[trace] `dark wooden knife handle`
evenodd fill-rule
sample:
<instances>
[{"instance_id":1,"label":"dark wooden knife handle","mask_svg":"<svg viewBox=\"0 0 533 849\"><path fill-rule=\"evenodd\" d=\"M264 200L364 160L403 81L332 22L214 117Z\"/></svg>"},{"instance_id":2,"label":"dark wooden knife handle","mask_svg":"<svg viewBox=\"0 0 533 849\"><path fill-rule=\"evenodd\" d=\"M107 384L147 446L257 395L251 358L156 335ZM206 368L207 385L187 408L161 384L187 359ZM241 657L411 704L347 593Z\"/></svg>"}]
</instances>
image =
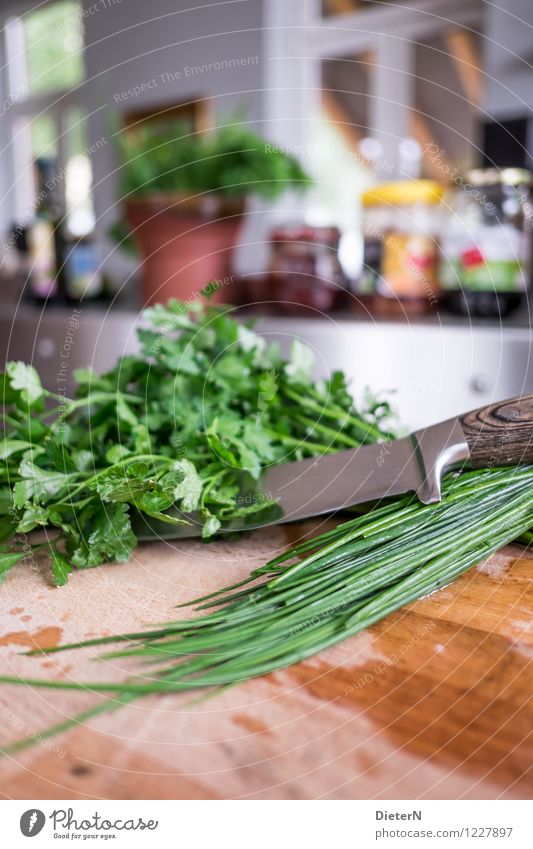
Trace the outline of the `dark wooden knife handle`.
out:
<instances>
[{"instance_id":1,"label":"dark wooden knife handle","mask_svg":"<svg viewBox=\"0 0 533 849\"><path fill-rule=\"evenodd\" d=\"M460 419L470 451L470 465L475 468L533 463L533 394L497 403L465 414Z\"/></svg>"}]
</instances>

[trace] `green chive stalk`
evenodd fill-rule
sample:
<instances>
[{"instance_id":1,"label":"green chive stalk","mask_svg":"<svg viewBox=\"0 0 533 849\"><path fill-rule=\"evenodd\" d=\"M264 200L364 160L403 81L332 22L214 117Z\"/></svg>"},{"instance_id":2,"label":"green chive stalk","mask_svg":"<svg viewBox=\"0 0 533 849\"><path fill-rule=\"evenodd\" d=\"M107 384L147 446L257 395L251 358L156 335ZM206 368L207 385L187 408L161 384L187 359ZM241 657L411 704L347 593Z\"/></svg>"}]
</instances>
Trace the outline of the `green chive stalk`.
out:
<instances>
[{"instance_id":1,"label":"green chive stalk","mask_svg":"<svg viewBox=\"0 0 533 849\"><path fill-rule=\"evenodd\" d=\"M44 732L47 738L106 710L112 710L147 694L198 691L208 693L294 664L373 625L396 610L447 585L506 544L519 538L527 545L533 540L533 466L498 468L450 474L444 481L442 502L424 506L412 495L396 498L341 524L332 530L292 548L251 573L247 580L197 600L203 613L194 618L170 622L148 630L44 650L49 653L85 646L117 646L102 658L137 657L143 672L116 683L100 682L77 683L70 681L0 677L0 682L68 690L87 690L111 694L112 698ZM10 753L32 744L31 740L21 740L4 750Z\"/></svg>"}]
</instances>

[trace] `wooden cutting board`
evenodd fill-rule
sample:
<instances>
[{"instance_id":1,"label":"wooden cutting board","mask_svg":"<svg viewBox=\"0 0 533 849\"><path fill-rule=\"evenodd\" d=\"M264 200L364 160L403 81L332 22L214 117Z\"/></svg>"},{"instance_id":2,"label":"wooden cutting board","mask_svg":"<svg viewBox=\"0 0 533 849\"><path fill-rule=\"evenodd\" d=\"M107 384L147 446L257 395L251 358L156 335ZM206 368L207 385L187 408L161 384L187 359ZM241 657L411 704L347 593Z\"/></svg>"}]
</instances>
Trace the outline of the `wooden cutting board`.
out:
<instances>
[{"instance_id":1,"label":"wooden cutting board","mask_svg":"<svg viewBox=\"0 0 533 849\"><path fill-rule=\"evenodd\" d=\"M533 758L530 736L533 725L530 664L533 654L533 554L513 544L445 589L393 615L375 627L293 668L241 685L199 705L184 705L181 696L152 697L110 714L0 763L2 797L27 799L230 798L278 799L325 798L530 798L533 784L529 771ZM60 591L46 584L46 562L15 567L0 590L0 667L5 673L79 680L122 678L125 670L115 662L95 663L95 650L29 658L21 654L28 645L49 645L128 630L191 612L174 610L175 604L238 579L288 543L287 536L302 533L296 528L267 530L236 542L141 545L130 563L79 572ZM0 687L0 738L3 743L39 730L97 702L99 695Z\"/></svg>"}]
</instances>

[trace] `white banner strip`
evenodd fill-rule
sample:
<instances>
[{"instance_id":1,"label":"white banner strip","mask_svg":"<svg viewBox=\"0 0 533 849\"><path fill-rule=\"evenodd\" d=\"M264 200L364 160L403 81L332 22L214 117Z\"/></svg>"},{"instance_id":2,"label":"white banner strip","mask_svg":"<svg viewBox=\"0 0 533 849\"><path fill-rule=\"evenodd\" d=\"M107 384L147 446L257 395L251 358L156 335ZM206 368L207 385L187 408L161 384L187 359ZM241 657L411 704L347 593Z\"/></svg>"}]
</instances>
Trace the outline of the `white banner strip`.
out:
<instances>
[{"instance_id":1,"label":"white banner strip","mask_svg":"<svg viewBox=\"0 0 533 849\"><path fill-rule=\"evenodd\" d=\"M422 849L452 847L490 847L523 849L531 844L531 802L522 801L380 801L55 801L2 801L2 845L10 848L22 846L48 847L69 844L127 847L156 846L218 847L237 849L267 849L302 846L306 849L344 848L367 849L371 846Z\"/></svg>"}]
</instances>

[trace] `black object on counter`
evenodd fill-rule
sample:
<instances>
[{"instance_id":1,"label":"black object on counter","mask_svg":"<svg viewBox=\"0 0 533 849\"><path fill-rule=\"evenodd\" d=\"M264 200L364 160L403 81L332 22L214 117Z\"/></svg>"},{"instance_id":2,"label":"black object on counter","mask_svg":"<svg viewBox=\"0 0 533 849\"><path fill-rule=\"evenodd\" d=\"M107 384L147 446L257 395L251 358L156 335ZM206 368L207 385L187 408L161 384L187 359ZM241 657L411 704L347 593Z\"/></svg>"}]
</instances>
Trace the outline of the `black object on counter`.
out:
<instances>
[{"instance_id":1,"label":"black object on counter","mask_svg":"<svg viewBox=\"0 0 533 849\"><path fill-rule=\"evenodd\" d=\"M482 167L487 168L510 168L533 169L533 120L529 115L506 120L485 122L482 126L482 148L483 152Z\"/></svg>"}]
</instances>

